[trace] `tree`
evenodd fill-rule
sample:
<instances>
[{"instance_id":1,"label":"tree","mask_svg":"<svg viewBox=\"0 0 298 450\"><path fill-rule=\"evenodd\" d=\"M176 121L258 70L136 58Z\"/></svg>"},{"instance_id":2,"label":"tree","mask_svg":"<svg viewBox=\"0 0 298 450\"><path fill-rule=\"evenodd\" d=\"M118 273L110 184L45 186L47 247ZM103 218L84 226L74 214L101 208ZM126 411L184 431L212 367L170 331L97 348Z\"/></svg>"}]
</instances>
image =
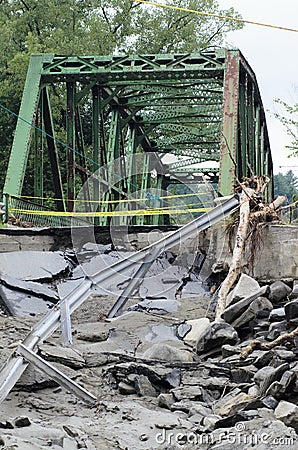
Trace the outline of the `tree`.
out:
<instances>
[{"instance_id":1,"label":"tree","mask_svg":"<svg viewBox=\"0 0 298 450\"><path fill-rule=\"evenodd\" d=\"M284 111L283 113L274 113L274 115L282 124L285 128L288 135L291 139L291 145L287 146L292 152L290 156L298 156L298 102L291 105L279 99L275 99L276 104L281 105Z\"/></svg>"},{"instance_id":2,"label":"tree","mask_svg":"<svg viewBox=\"0 0 298 450\"><path fill-rule=\"evenodd\" d=\"M295 176L292 170L289 170L285 175L281 173L278 173L278 174L274 176L274 195L275 197L279 195L286 195L289 202L293 200L294 195L298 195L298 177Z\"/></svg>"},{"instance_id":3,"label":"tree","mask_svg":"<svg viewBox=\"0 0 298 450\"><path fill-rule=\"evenodd\" d=\"M8 108L17 114L18 112L29 60L31 53L52 53L70 55L101 55L115 53L121 54L132 52L148 53L169 52L187 52L198 51L209 46L220 45L226 32L243 27L240 22L213 18L180 11L158 8L125 0L4 0L0 3L0 129L1 133L0 162L0 170L2 174L0 189L2 188L13 135L16 124L16 116L11 115L3 106ZM240 17L232 8L226 11L219 11L217 0L176 0L176 6L236 17Z\"/></svg>"}]
</instances>

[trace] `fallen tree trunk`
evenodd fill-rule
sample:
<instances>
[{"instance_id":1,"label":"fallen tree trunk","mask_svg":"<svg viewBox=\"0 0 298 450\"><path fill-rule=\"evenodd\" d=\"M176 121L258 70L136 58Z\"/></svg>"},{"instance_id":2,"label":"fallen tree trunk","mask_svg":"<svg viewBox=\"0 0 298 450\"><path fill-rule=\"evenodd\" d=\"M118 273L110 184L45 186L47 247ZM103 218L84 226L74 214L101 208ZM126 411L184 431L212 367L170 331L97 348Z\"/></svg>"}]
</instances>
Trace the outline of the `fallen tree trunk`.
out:
<instances>
[{"instance_id":1,"label":"fallen tree trunk","mask_svg":"<svg viewBox=\"0 0 298 450\"><path fill-rule=\"evenodd\" d=\"M240 272L241 268L241 261L247 235L249 222L250 207L249 203L251 198L254 193L254 190L250 188L245 188L240 196L240 217L239 224L236 236L232 260L227 277L225 279L222 284L218 294L218 301L216 311L215 322L219 322L223 320L221 316L224 311L226 307L226 302L227 296L231 288L235 282Z\"/></svg>"}]
</instances>

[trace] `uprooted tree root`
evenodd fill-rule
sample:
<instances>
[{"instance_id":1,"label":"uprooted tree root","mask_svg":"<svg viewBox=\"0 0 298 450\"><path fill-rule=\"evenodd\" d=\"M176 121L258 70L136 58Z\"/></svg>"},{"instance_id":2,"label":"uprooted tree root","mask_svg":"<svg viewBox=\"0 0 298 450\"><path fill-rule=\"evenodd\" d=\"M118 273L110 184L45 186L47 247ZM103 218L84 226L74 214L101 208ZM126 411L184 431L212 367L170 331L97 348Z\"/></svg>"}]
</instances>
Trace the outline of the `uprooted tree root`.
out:
<instances>
[{"instance_id":1,"label":"uprooted tree root","mask_svg":"<svg viewBox=\"0 0 298 450\"><path fill-rule=\"evenodd\" d=\"M264 210L260 210L256 211L252 210L249 215L248 224L248 229L246 239L245 237L244 253L246 256L246 265L249 271L251 271L254 265L255 258L258 253L263 247L263 229L268 223L273 222L279 222L280 220L277 212L268 207L265 207ZM233 219L227 226L228 244L230 253L233 253L233 248L235 236L239 226L239 214L234 215Z\"/></svg>"},{"instance_id":2,"label":"uprooted tree root","mask_svg":"<svg viewBox=\"0 0 298 450\"><path fill-rule=\"evenodd\" d=\"M218 322L222 321L222 315L226 307L226 300L230 290L240 274L243 268L242 259L245 253L249 255L247 258L247 266L252 269L255 257L262 243L261 225L270 222L280 220L276 211L285 200L285 196L280 196L271 204L265 205L263 201L263 194L270 181L268 177L253 177L250 179L246 179L244 183L240 184L237 189L240 193L240 207L239 214L229 226L229 245L231 250L232 244L232 240L231 236L235 234L232 260L230 266L229 271L219 290L215 321Z\"/></svg>"},{"instance_id":3,"label":"uprooted tree root","mask_svg":"<svg viewBox=\"0 0 298 450\"><path fill-rule=\"evenodd\" d=\"M298 327L291 331L293 332L283 334L276 339L270 342L266 343L259 340L254 340L240 352L240 359L244 359L248 356L255 350L269 350L286 342L290 342L294 340L294 338L298 336Z\"/></svg>"}]
</instances>

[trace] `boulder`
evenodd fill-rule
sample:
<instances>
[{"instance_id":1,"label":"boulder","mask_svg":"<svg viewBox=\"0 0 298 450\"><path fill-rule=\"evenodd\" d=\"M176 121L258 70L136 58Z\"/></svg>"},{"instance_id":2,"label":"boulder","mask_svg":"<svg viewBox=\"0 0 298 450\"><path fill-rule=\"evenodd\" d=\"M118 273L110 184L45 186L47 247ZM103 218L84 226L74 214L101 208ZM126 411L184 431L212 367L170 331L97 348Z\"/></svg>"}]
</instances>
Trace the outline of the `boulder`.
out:
<instances>
[{"instance_id":1,"label":"boulder","mask_svg":"<svg viewBox=\"0 0 298 450\"><path fill-rule=\"evenodd\" d=\"M280 398L287 392L291 392L292 389L295 385L296 378L296 374L292 371L289 370L284 372L282 376L280 381L277 381L273 382L266 392L266 395L268 395L272 396L276 398Z\"/></svg>"},{"instance_id":2,"label":"boulder","mask_svg":"<svg viewBox=\"0 0 298 450\"><path fill-rule=\"evenodd\" d=\"M270 386L271 386L273 382L278 381L280 380L284 372L288 370L290 366L286 363L285 363L275 368L271 366L267 366L262 368L255 374L254 379L254 380L257 384L259 386L260 394L265 394L265 393Z\"/></svg>"},{"instance_id":3,"label":"boulder","mask_svg":"<svg viewBox=\"0 0 298 450\"><path fill-rule=\"evenodd\" d=\"M268 286L264 286L262 287L257 290L252 294L240 300L226 308L223 314L223 318L226 322L231 323L234 319L239 317L253 301L260 297L264 295L269 291L269 287Z\"/></svg>"},{"instance_id":4,"label":"boulder","mask_svg":"<svg viewBox=\"0 0 298 450\"><path fill-rule=\"evenodd\" d=\"M209 326L203 333L198 340L196 344L196 350L198 354L200 354L212 350L225 344L236 344L238 341L238 335L235 329L230 325L226 323L222 322L212 322Z\"/></svg>"},{"instance_id":5,"label":"boulder","mask_svg":"<svg viewBox=\"0 0 298 450\"><path fill-rule=\"evenodd\" d=\"M233 327L235 328L239 328L244 325L248 323L251 320L257 317L259 312L262 312L267 311L269 316L269 312L273 309L273 305L272 304L267 298L263 297L259 297L253 301L252 302L248 307L236 320L232 322Z\"/></svg>"},{"instance_id":6,"label":"boulder","mask_svg":"<svg viewBox=\"0 0 298 450\"><path fill-rule=\"evenodd\" d=\"M285 299L291 293L291 289L283 282L279 280L271 284L270 289L269 299L274 303L277 303Z\"/></svg>"},{"instance_id":7,"label":"boulder","mask_svg":"<svg viewBox=\"0 0 298 450\"><path fill-rule=\"evenodd\" d=\"M291 294L290 293L289 298L290 300L297 299L298 299L298 280L294 280L293 284L293 288Z\"/></svg>"},{"instance_id":8,"label":"boulder","mask_svg":"<svg viewBox=\"0 0 298 450\"><path fill-rule=\"evenodd\" d=\"M271 311L270 314L269 318L271 322L280 322L284 320L286 316L285 315L285 308L283 307L279 307L281 308L276 308Z\"/></svg>"},{"instance_id":9,"label":"boulder","mask_svg":"<svg viewBox=\"0 0 298 450\"><path fill-rule=\"evenodd\" d=\"M145 359L161 361L172 362L192 362L193 358L190 352L173 347L167 344L158 343L154 345L148 349L143 353L143 358Z\"/></svg>"},{"instance_id":10,"label":"boulder","mask_svg":"<svg viewBox=\"0 0 298 450\"><path fill-rule=\"evenodd\" d=\"M223 417L227 416L232 415L243 409L251 402L252 398L251 396L241 391L241 390L237 388L226 395L216 402L213 409L215 414L218 414Z\"/></svg>"},{"instance_id":11,"label":"boulder","mask_svg":"<svg viewBox=\"0 0 298 450\"><path fill-rule=\"evenodd\" d=\"M227 298L227 306L233 304L241 299L245 298L250 296L260 289L259 283L256 280L249 276L245 274L241 274L241 275L238 282L235 287L230 293Z\"/></svg>"},{"instance_id":12,"label":"boulder","mask_svg":"<svg viewBox=\"0 0 298 450\"><path fill-rule=\"evenodd\" d=\"M157 397L158 394L156 389L154 387L149 380L147 376L143 375L137 375L135 379L135 387L136 391L140 396Z\"/></svg>"},{"instance_id":13,"label":"boulder","mask_svg":"<svg viewBox=\"0 0 298 450\"><path fill-rule=\"evenodd\" d=\"M281 400L276 408L274 412L276 418L282 421L288 426L295 428L295 429L297 433L298 427L298 409L297 405L287 401Z\"/></svg>"},{"instance_id":14,"label":"boulder","mask_svg":"<svg viewBox=\"0 0 298 450\"><path fill-rule=\"evenodd\" d=\"M285 310L285 314L287 322L288 321L294 320L297 321L298 319L298 299L296 300L292 300L292 301L287 303L284 308Z\"/></svg>"},{"instance_id":15,"label":"boulder","mask_svg":"<svg viewBox=\"0 0 298 450\"><path fill-rule=\"evenodd\" d=\"M208 327L210 324L210 320L207 318L198 318L200 319L188 320L186 324L191 326L191 327L190 331L186 334L184 338L184 342L189 345L194 346L196 345L196 343L203 333Z\"/></svg>"}]
</instances>

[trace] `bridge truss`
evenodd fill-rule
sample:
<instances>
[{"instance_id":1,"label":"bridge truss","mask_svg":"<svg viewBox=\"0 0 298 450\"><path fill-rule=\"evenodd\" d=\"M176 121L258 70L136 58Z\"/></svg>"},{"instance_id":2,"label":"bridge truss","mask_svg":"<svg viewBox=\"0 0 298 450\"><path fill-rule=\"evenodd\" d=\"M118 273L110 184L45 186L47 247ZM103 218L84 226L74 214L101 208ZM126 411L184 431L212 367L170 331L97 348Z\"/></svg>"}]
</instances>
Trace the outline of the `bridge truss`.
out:
<instances>
[{"instance_id":1,"label":"bridge truss","mask_svg":"<svg viewBox=\"0 0 298 450\"><path fill-rule=\"evenodd\" d=\"M96 220L104 226L121 201L131 196L140 197L154 189L161 208L161 201L170 184L200 182L204 173L222 196L232 194L236 180L255 175L272 177L272 161L264 111L255 75L239 50L218 49L194 54L173 54L80 57L43 54L31 56L3 192L15 202L23 202L25 196L31 196L36 210L43 209L45 184L50 182L53 193L53 209L63 214L73 211L77 194L88 178L102 166L113 167L113 161L119 161L122 177L101 194L101 182L110 184L108 175L88 194L85 202L101 200L97 209L104 214ZM133 219L135 224L166 224L167 214L153 215L140 215ZM142 167L136 170L133 155L143 154ZM270 198L272 184L267 193Z\"/></svg>"}]
</instances>

